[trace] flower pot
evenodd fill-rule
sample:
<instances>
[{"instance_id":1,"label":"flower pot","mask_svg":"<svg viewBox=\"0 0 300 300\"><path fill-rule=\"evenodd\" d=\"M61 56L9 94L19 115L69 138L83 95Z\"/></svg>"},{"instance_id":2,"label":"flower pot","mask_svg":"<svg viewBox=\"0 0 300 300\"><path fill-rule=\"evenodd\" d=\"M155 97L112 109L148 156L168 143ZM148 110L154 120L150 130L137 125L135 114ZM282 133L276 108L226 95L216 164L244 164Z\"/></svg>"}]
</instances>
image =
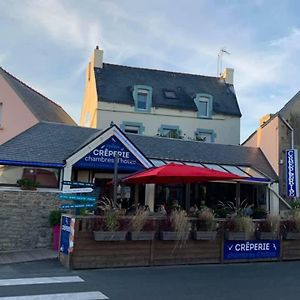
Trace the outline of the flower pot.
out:
<instances>
[{"instance_id":1,"label":"flower pot","mask_svg":"<svg viewBox=\"0 0 300 300\"><path fill-rule=\"evenodd\" d=\"M286 232L284 235L284 239L289 240L300 240L300 233L298 232Z\"/></svg>"},{"instance_id":2,"label":"flower pot","mask_svg":"<svg viewBox=\"0 0 300 300\"><path fill-rule=\"evenodd\" d=\"M60 229L60 225L54 225L52 228L52 249L56 251L58 251L59 247L59 241Z\"/></svg>"},{"instance_id":3,"label":"flower pot","mask_svg":"<svg viewBox=\"0 0 300 300\"><path fill-rule=\"evenodd\" d=\"M260 232L261 231L257 232L256 233L256 238L262 240L275 240L279 239L279 233L277 232L262 232L264 231Z\"/></svg>"},{"instance_id":4,"label":"flower pot","mask_svg":"<svg viewBox=\"0 0 300 300\"><path fill-rule=\"evenodd\" d=\"M193 234L193 238L196 240L214 240L216 239L217 231L194 231Z\"/></svg>"},{"instance_id":5,"label":"flower pot","mask_svg":"<svg viewBox=\"0 0 300 300\"><path fill-rule=\"evenodd\" d=\"M226 232L225 233L225 239L230 240L249 240L250 238L250 233L242 232L234 232L228 231Z\"/></svg>"},{"instance_id":6,"label":"flower pot","mask_svg":"<svg viewBox=\"0 0 300 300\"><path fill-rule=\"evenodd\" d=\"M131 240L153 240L155 235L155 231L135 231L131 232L130 237L131 235Z\"/></svg>"},{"instance_id":7,"label":"flower pot","mask_svg":"<svg viewBox=\"0 0 300 300\"><path fill-rule=\"evenodd\" d=\"M174 240L172 241L183 240L188 239L189 233L190 232L185 232L185 233L184 237L180 236L179 236L177 232L169 231L161 231L160 234L160 239L162 240L169 241Z\"/></svg>"},{"instance_id":8,"label":"flower pot","mask_svg":"<svg viewBox=\"0 0 300 300\"><path fill-rule=\"evenodd\" d=\"M94 240L97 241L122 241L126 239L127 231L117 231L113 232L99 231L93 231L94 236Z\"/></svg>"}]
</instances>

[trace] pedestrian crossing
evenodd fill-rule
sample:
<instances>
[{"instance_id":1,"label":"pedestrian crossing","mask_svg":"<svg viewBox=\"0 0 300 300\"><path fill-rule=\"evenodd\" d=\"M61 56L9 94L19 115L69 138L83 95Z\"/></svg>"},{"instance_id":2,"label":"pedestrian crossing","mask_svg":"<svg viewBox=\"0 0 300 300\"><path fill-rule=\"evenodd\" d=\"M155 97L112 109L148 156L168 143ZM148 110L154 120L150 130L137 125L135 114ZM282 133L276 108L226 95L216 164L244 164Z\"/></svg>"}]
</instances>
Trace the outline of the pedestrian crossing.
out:
<instances>
[{"instance_id":1,"label":"pedestrian crossing","mask_svg":"<svg viewBox=\"0 0 300 300\"><path fill-rule=\"evenodd\" d=\"M0 300L61 300L65 300L69 299L76 300L93 300L110 299L100 291L87 291L85 292L70 292L45 294L31 295L17 295L1 296L0 292ZM22 286L31 285L54 284L66 284L66 288L68 288L67 284L72 283L85 282L82 278L78 276L59 276L57 277L46 277L24 278L4 279L0 279L0 287ZM14 291L18 291L15 288ZM18 293L20 294L20 290ZM28 292L25 293L28 294Z\"/></svg>"}]
</instances>

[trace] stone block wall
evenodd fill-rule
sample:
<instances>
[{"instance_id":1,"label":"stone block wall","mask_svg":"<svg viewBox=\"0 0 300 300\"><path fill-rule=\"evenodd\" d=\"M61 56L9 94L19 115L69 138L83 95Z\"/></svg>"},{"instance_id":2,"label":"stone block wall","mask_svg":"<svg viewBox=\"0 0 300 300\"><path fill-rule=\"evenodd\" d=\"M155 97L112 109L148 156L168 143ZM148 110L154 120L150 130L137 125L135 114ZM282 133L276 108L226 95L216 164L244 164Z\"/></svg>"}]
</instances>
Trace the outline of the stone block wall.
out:
<instances>
[{"instance_id":1,"label":"stone block wall","mask_svg":"<svg viewBox=\"0 0 300 300\"><path fill-rule=\"evenodd\" d=\"M43 247L51 247L52 231L48 222L49 215L52 210L57 210L59 206L59 201L56 199L57 193L34 191L0 191L0 251L21 250L31 249Z\"/></svg>"}]
</instances>

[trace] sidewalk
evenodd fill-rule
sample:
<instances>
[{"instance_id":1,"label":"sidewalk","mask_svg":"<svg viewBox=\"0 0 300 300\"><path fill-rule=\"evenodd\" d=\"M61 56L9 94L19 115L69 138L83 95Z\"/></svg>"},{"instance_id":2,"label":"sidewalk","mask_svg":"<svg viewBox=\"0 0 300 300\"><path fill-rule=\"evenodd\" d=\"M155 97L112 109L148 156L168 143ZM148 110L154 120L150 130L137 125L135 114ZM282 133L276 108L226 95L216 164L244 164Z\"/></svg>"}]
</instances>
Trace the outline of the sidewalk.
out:
<instances>
[{"instance_id":1,"label":"sidewalk","mask_svg":"<svg viewBox=\"0 0 300 300\"><path fill-rule=\"evenodd\" d=\"M0 265L3 264L7 264L23 262L35 261L39 260L52 259L57 258L58 252L48 248L40 248L38 249L34 249L21 251L1 252L0 253Z\"/></svg>"}]
</instances>

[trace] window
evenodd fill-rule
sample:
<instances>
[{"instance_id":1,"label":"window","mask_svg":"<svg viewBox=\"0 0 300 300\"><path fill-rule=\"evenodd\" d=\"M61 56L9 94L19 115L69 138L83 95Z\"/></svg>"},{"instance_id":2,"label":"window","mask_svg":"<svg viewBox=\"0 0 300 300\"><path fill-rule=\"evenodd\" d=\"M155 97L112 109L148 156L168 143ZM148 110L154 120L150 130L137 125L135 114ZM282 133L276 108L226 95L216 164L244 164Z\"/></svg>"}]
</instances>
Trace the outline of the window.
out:
<instances>
[{"instance_id":1,"label":"window","mask_svg":"<svg viewBox=\"0 0 300 300\"><path fill-rule=\"evenodd\" d=\"M213 130L207 129L197 129L197 131L195 133L195 140L201 142L213 143L215 141L216 135Z\"/></svg>"},{"instance_id":2,"label":"window","mask_svg":"<svg viewBox=\"0 0 300 300\"><path fill-rule=\"evenodd\" d=\"M182 138L181 135L181 131L180 131L178 126L168 125L161 125L161 126L158 130L158 135L162 137L175 138Z\"/></svg>"},{"instance_id":3,"label":"window","mask_svg":"<svg viewBox=\"0 0 300 300\"><path fill-rule=\"evenodd\" d=\"M125 133L142 134L144 133L145 128L142 123L134 122L128 122L124 121L120 126L120 127Z\"/></svg>"},{"instance_id":4,"label":"window","mask_svg":"<svg viewBox=\"0 0 300 300\"><path fill-rule=\"evenodd\" d=\"M177 97L175 91L169 90L165 90L164 93L165 98L172 99L177 99Z\"/></svg>"},{"instance_id":5,"label":"window","mask_svg":"<svg viewBox=\"0 0 300 300\"><path fill-rule=\"evenodd\" d=\"M203 118L210 118L212 115L212 96L204 94L196 94L196 96L194 100L195 104L197 107L198 113L198 117Z\"/></svg>"},{"instance_id":6,"label":"window","mask_svg":"<svg viewBox=\"0 0 300 300\"><path fill-rule=\"evenodd\" d=\"M133 97L135 105L135 111L140 112L150 112L152 104L152 87L149 86L137 85L133 87Z\"/></svg>"}]
</instances>

